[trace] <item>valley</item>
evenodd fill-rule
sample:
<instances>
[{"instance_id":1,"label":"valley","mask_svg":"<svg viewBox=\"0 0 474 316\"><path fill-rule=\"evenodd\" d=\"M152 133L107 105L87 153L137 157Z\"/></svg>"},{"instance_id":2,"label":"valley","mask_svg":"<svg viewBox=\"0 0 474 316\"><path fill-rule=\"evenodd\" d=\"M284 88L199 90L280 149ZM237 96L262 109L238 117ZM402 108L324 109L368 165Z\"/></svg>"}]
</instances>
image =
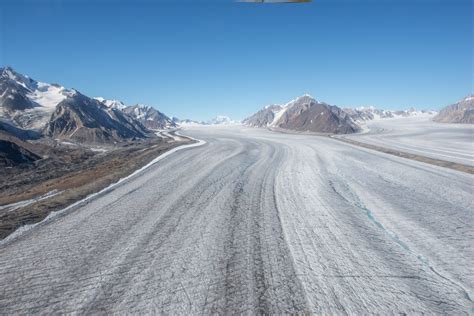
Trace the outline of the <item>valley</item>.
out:
<instances>
[{"instance_id":1,"label":"valley","mask_svg":"<svg viewBox=\"0 0 474 316\"><path fill-rule=\"evenodd\" d=\"M470 263L474 258L472 245L472 175L352 146L330 138L311 135L285 134L244 127L204 127L189 128L182 133L205 141L204 145L175 152L104 194L74 206L27 230L15 233L0 243L0 309L7 313L52 313L57 310L72 313L179 313L183 314L242 313L284 313L363 314L375 311L382 313L403 313L470 314L473 309L474 272Z\"/></svg>"},{"instance_id":2,"label":"valley","mask_svg":"<svg viewBox=\"0 0 474 316\"><path fill-rule=\"evenodd\" d=\"M0 0L0 315L469 315L474 315L474 174L473 0L342 0L257 0L153 1Z\"/></svg>"},{"instance_id":3,"label":"valley","mask_svg":"<svg viewBox=\"0 0 474 316\"><path fill-rule=\"evenodd\" d=\"M152 106L137 104L129 106L118 100L87 96L76 90L36 81L7 67L0 71L0 90L0 224L0 310L10 313L53 313L58 310L73 313L177 313L186 314L283 313L362 314L377 311L381 313L468 313L474 309L472 269L469 264L474 258L470 243L474 129L469 123L474 98L468 97L442 111L383 110L372 107L343 108L303 95L283 104L266 106L240 123L222 115L204 122L167 116ZM461 117L464 124L445 123Z\"/></svg>"}]
</instances>

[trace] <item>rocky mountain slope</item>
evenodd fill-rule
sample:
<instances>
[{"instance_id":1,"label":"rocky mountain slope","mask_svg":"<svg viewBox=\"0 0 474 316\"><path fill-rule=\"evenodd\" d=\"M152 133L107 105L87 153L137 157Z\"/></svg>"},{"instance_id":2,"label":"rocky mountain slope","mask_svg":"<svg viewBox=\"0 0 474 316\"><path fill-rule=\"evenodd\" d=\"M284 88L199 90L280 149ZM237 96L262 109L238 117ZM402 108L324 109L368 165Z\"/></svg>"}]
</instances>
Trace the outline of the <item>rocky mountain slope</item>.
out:
<instances>
[{"instance_id":1,"label":"rocky mountain slope","mask_svg":"<svg viewBox=\"0 0 474 316\"><path fill-rule=\"evenodd\" d=\"M0 166L9 167L19 165L31 164L31 163L42 158L42 149L47 147L41 144L34 144L27 142L27 139L32 136L28 134L23 134L10 126L9 126L0 121Z\"/></svg>"},{"instance_id":2,"label":"rocky mountain slope","mask_svg":"<svg viewBox=\"0 0 474 316\"><path fill-rule=\"evenodd\" d=\"M457 123L474 124L474 94L471 94L458 102L454 104L448 106L442 109L433 119L435 122L446 123Z\"/></svg>"},{"instance_id":3,"label":"rocky mountain slope","mask_svg":"<svg viewBox=\"0 0 474 316\"><path fill-rule=\"evenodd\" d=\"M138 105L128 106L122 109L124 112L133 117L144 125L146 128L154 130L161 129L176 128L177 126L175 122L170 118L163 113L150 106L145 105L141 104L136 104Z\"/></svg>"},{"instance_id":4,"label":"rocky mountain slope","mask_svg":"<svg viewBox=\"0 0 474 316\"><path fill-rule=\"evenodd\" d=\"M0 166L4 167L9 166L13 166L21 164L28 164L40 159L41 157L29 151L25 148L11 141L5 140L0 139Z\"/></svg>"},{"instance_id":5,"label":"rocky mountain slope","mask_svg":"<svg viewBox=\"0 0 474 316\"><path fill-rule=\"evenodd\" d=\"M244 125L256 127L264 127L279 128L298 131L307 131L321 133L328 133L341 134L358 132L359 128L354 122L348 114L339 108L316 100L312 97L308 95L304 95L283 105L271 105L266 107L243 121Z\"/></svg>"},{"instance_id":6,"label":"rocky mountain slope","mask_svg":"<svg viewBox=\"0 0 474 316\"><path fill-rule=\"evenodd\" d=\"M255 127L266 127L272 125L273 122L277 113L283 109L283 105L269 105L260 110L251 116L243 120L243 124L248 126Z\"/></svg>"},{"instance_id":7,"label":"rocky mountain slope","mask_svg":"<svg viewBox=\"0 0 474 316\"><path fill-rule=\"evenodd\" d=\"M76 91L74 94L59 103L44 129L44 134L54 138L74 140L80 142L94 143L117 142L138 138L145 138L148 133L145 127L122 111L116 108L108 108L99 101L87 97Z\"/></svg>"}]
</instances>

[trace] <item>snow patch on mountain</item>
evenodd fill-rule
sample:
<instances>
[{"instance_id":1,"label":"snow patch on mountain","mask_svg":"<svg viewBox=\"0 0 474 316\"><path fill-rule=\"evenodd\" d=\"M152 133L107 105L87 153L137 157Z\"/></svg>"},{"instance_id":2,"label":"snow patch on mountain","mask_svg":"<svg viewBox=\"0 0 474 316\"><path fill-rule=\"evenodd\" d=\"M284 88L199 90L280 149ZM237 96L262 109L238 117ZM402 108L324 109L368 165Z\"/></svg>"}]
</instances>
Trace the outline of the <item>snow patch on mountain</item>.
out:
<instances>
[{"instance_id":1,"label":"snow patch on mountain","mask_svg":"<svg viewBox=\"0 0 474 316\"><path fill-rule=\"evenodd\" d=\"M38 104L43 107L53 110L58 104L69 96L73 96L76 92L73 90L68 90L61 86L48 84L41 82L37 82L35 85L35 89L33 89L27 95L32 101Z\"/></svg>"},{"instance_id":2,"label":"snow patch on mountain","mask_svg":"<svg viewBox=\"0 0 474 316\"><path fill-rule=\"evenodd\" d=\"M65 99L70 96L74 96L77 92L73 89L69 90L60 85L47 83L34 80L24 75L18 73L9 67L5 67L2 72L2 77L10 79L12 83L25 89L26 91L26 97L35 104L50 110L54 110L55 106ZM14 94L19 92L18 89L11 89L10 92ZM5 94L8 91L4 91ZM13 96L9 97L13 99Z\"/></svg>"}]
</instances>

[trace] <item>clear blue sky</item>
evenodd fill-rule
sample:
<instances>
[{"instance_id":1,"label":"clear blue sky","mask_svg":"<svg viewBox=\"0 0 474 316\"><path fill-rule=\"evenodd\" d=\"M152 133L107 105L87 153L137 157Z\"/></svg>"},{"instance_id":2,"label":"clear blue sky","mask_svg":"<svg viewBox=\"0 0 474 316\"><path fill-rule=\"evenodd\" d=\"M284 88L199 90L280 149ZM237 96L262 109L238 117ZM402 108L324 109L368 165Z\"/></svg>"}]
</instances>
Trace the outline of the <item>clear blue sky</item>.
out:
<instances>
[{"instance_id":1,"label":"clear blue sky","mask_svg":"<svg viewBox=\"0 0 474 316\"><path fill-rule=\"evenodd\" d=\"M319 100L340 106L374 105L383 108L436 108L453 102L473 92L473 5L471 0L406 0L402 1L366 0L315 0L309 4L259 4L235 3L230 0L202 1L157 1L1 0L0 5L0 62L36 79L75 88L87 95L119 99L130 104L139 102L152 105L168 114L184 118L204 119L221 114L240 120L267 104L284 102L304 93L310 93Z\"/></svg>"}]
</instances>

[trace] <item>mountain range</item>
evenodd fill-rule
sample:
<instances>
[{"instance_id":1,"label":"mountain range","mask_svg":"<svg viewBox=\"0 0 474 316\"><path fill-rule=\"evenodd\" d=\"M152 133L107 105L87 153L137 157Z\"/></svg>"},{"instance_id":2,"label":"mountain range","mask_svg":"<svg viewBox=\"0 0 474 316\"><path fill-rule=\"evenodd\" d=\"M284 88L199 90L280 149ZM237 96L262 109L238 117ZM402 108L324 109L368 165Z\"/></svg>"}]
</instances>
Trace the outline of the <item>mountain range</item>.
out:
<instances>
[{"instance_id":1,"label":"mountain range","mask_svg":"<svg viewBox=\"0 0 474 316\"><path fill-rule=\"evenodd\" d=\"M274 129L284 129L298 131L304 131L320 133L342 134L358 132L367 121L382 119L416 117L425 117L438 122L461 123L474 123L474 95L470 95L458 102L443 109L439 112L428 110L417 110L413 108L406 110L385 110L372 107L344 108L342 109L336 106L321 102L306 94L295 99L285 104L275 104L266 106L251 116L243 120L244 125L252 127L264 127Z\"/></svg>"},{"instance_id":2,"label":"mountain range","mask_svg":"<svg viewBox=\"0 0 474 316\"><path fill-rule=\"evenodd\" d=\"M74 89L67 89L60 85L41 82L16 72L10 67L0 68L0 124L4 132L22 138L33 135L37 138L40 136L83 143L115 143L155 136L152 130L159 129L173 128L177 125L168 117L151 106L140 105L126 106L122 101L99 98L91 98Z\"/></svg>"},{"instance_id":3,"label":"mountain range","mask_svg":"<svg viewBox=\"0 0 474 316\"><path fill-rule=\"evenodd\" d=\"M226 116L218 116L206 122L201 122L185 119L171 118L153 107L141 104L128 105L118 100L99 97L91 98L74 89L68 89L60 85L41 82L16 72L10 67L0 68L0 132L4 135L11 135L22 141L44 137L88 144L118 143L155 136L154 131L193 125L225 125L240 124ZM474 95L469 96L456 103L445 108L437 114L433 111L418 111L413 108L405 111L380 110L373 107L347 108L343 109L317 100L309 95L303 95L287 103L266 106L256 113L241 122L247 126L333 134L357 133L365 122L376 119L419 116L434 116L435 122L464 123L474 123ZM5 143L1 145L14 151L15 147Z\"/></svg>"},{"instance_id":4,"label":"mountain range","mask_svg":"<svg viewBox=\"0 0 474 316\"><path fill-rule=\"evenodd\" d=\"M361 123L372 120L379 119L397 118L404 117L429 116L432 116L436 114L436 111L417 110L411 107L409 110L388 110L378 109L372 106L368 107L348 108L342 109L349 114L352 119L356 122Z\"/></svg>"},{"instance_id":5,"label":"mountain range","mask_svg":"<svg viewBox=\"0 0 474 316\"><path fill-rule=\"evenodd\" d=\"M0 165L9 166L20 164L30 164L44 156L52 148L51 144L56 140L90 145L123 143L146 138L157 137L153 130L158 129L175 128L176 124L167 116L152 107L142 105L126 106L123 102L116 100L108 100L101 98L91 98L74 89L68 89L58 84L51 84L38 81L17 72L10 67L0 68Z\"/></svg>"}]
</instances>

